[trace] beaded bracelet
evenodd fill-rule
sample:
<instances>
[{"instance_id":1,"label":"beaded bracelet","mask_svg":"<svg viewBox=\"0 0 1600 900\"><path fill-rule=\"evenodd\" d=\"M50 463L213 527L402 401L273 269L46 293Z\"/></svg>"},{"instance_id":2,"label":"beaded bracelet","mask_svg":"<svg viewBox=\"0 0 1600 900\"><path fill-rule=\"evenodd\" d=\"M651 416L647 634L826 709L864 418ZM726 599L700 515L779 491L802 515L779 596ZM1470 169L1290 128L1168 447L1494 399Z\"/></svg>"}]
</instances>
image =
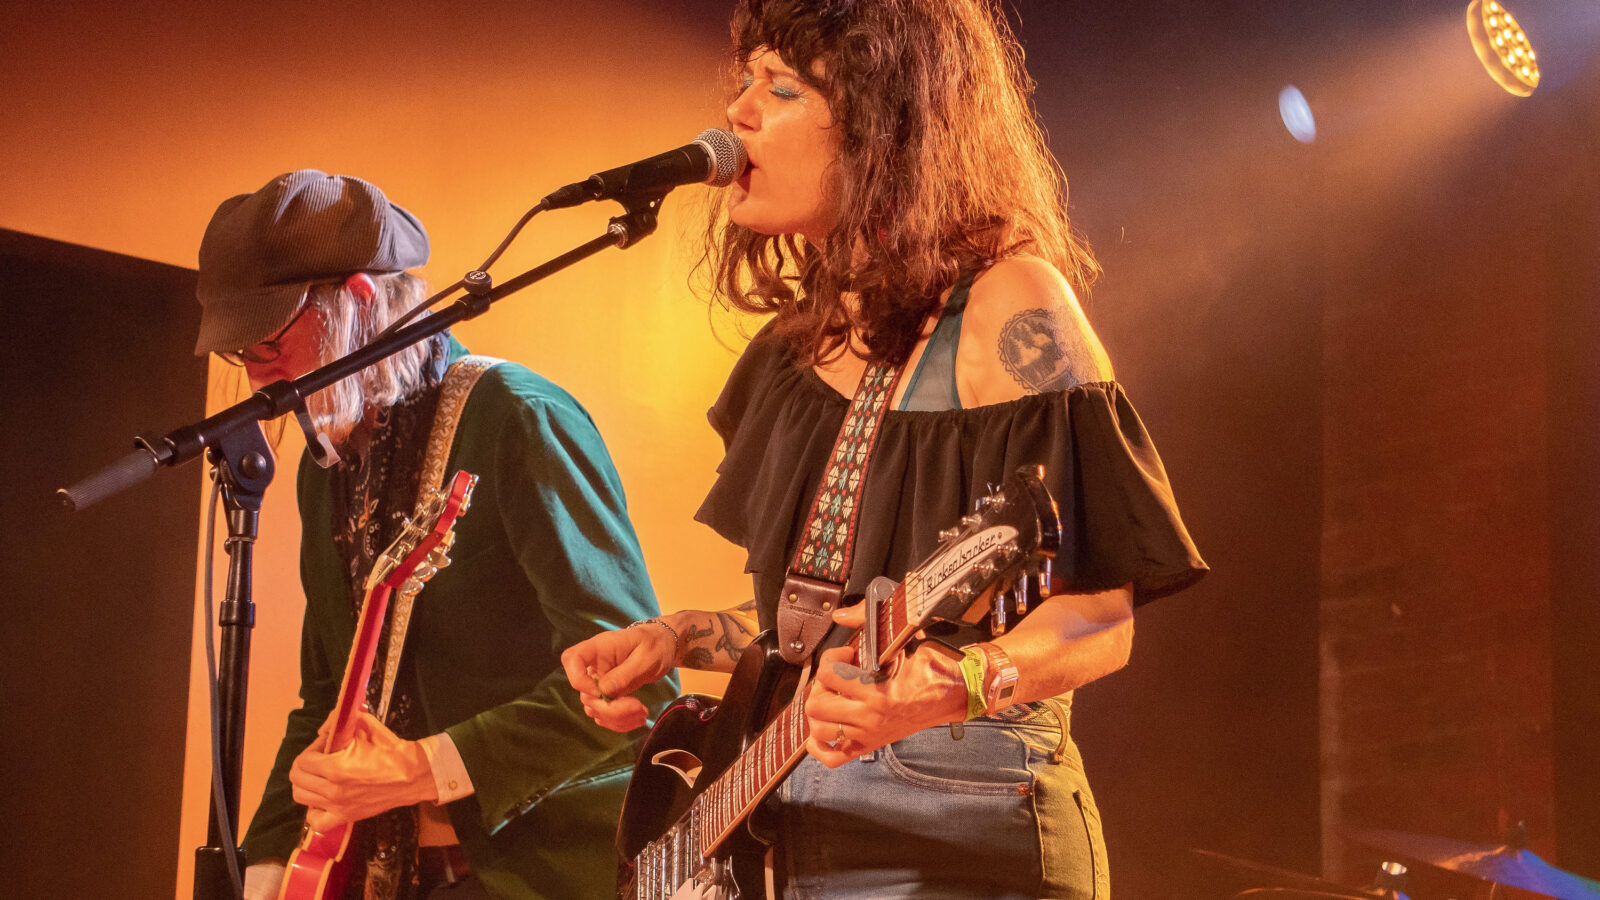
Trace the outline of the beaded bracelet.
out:
<instances>
[{"instance_id":1,"label":"beaded bracelet","mask_svg":"<svg viewBox=\"0 0 1600 900\"><path fill-rule=\"evenodd\" d=\"M673 641L673 663L677 661L679 637L675 629L669 624L659 617L652 617L631 622L627 627L632 627L645 624L656 624L667 630Z\"/></svg>"}]
</instances>

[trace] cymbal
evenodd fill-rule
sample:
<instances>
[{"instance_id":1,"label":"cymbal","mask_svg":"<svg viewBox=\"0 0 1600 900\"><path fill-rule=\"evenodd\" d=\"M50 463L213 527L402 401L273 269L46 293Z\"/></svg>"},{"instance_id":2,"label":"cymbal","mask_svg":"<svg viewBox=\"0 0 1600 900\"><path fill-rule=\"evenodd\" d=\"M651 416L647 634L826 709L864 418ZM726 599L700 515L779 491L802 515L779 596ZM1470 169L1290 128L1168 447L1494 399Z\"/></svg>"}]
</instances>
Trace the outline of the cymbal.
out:
<instances>
[{"instance_id":1,"label":"cymbal","mask_svg":"<svg viewBox=\"0 0 1600 900\"><path fill-rule=\"evenodd\" d=\"M1508 845L1494 846L1474 844L1453 839L1396 831L1369 829L1348 829L1345 833L1359 842L1434 866L1503 885L1546 895L1561 900L1600 900L1600 883L1551 866L1527 849Z\"/></svg>"},{"instance_id":2,"label":"cymbal","mask_svg":"<svg viewBox=\"0 0 1600 900\"><path fill-rule=\"evenodd\" d=\"M1191 848L1188 852L1204 860L1219 864L1231 870L1247 872L1262 876L1271 882L1272 887L1288 888L1322 893L1326 896L1361 898L1370 899L1371 895L1313 876L1249 860L1229 856L1212 851Z\"/></svg>"}]
</instances>

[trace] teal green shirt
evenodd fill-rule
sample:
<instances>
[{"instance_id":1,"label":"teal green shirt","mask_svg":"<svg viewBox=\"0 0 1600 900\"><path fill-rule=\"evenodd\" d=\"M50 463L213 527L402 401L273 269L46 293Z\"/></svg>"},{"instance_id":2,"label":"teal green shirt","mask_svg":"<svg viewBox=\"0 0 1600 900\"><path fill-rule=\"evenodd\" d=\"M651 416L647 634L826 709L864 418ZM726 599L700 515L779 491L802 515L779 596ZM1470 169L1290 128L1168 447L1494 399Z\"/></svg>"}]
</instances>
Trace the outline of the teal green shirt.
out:
<instances>
[{"instance_id":1,"label":"teal green shirt","mask_svg":"<svg viewBox=\"0 0 1600 900\"><path fill-rule=\"evenodd\" d=\"M597 633L659 613L617 475L595 425L578 402L555 384L523 367L507 362L482 375L463 412L445 479L461 468L480 476L471 507L457 523L451 564L426 584L416 602L405 652L415 668L419 703L430 732L446 731L458 747L476 794L449 804L450 816L477 875L496 897L564 899L611 896L616 872L614 832L639 735L616 735L589 720L560 668L559 655L566 648ZM334 706L353 635L347 585L333 540L329 473L301 459L298 498L302 520L301 573L307 599L301 653L303 706L292 714L263 798L244 842L249 859L286 858L298 839L305 811L292 800L286 772ZM638 696L657 712L677 691L668 678L644 688Z\"/></svg>"}]
</instances>

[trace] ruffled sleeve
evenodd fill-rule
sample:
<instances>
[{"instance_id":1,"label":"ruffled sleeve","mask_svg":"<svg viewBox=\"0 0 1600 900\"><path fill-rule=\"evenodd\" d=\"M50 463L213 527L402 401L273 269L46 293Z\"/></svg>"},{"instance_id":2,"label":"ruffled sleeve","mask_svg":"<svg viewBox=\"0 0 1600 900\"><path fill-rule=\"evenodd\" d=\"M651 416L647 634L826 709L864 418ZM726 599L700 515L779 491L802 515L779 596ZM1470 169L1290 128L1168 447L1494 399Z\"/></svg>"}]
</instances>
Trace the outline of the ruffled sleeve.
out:
<instances>
[{"instance_id":1,"label":"ruffled sleeve","mask_svg":"<svg viewBox=\"0 0 1600 900\"><path fill-rule=\"evenodd\" d=\"M1100 382L977 408L930 412L888 411L870 463L848 592L858 592L877 574L898 579L935 549L939 531L956 523L977 497L1024 465L1042 465L1062 518L1062 548L1054 564L1054 577L1074 591L1087 592L1133 584L1137 604L1189 587L1207 570L1183 523L1159 457L1136 411L1118 383ZM784 343L763 330L740 359L709 417L727 448L715 482L695 517L748 551L746 570L755 574L764 626L849 402L806 367L798 366Z\"/></svg>"}]
</instances>

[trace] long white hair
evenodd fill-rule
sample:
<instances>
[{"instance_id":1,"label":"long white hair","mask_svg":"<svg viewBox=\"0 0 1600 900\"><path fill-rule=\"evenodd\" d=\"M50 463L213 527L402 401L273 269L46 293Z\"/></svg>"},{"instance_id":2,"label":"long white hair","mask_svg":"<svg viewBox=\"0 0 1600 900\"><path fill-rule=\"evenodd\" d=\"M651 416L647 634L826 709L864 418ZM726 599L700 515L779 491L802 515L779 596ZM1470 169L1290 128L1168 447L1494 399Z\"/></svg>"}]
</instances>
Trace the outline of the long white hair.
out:
<instances>
[{"instance_id":1,"label":"long white hair","mask_svg":"<svg viewBox=\"0 0 1600 900\"><path fill-rule=\"evenodd\" d=\"M315 425L340 447L370 411L386 409L410 397L427 386L430 362L443 354L447 338L441 334L412 345L309 397L306 404ZM321 364L327 364L366 345L393 321L427 297L427 284L420 278L405 272L372 276L377 290L371 303L362 303L343 282L312 286L307 302L325 325L319 355Z\"/></svg>"}]
</instances>

